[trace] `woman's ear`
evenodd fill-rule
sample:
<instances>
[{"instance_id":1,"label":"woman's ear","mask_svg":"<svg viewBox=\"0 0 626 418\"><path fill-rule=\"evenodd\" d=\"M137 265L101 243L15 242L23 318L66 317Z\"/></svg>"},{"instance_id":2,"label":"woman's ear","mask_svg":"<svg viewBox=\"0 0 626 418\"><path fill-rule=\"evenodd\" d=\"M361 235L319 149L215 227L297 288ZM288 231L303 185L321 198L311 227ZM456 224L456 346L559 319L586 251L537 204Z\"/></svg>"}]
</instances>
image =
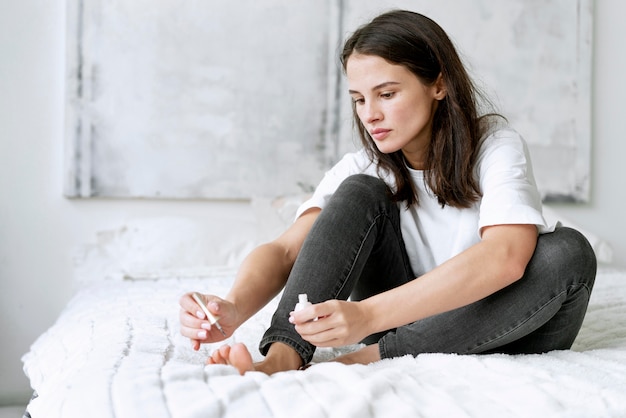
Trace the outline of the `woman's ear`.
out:
<instances>
[{"instance_id":1,"label":"woman's ear","mask_svg":"<svg viewBox=\"0 0 626 418\"><path fill-rule=\"evenodd\" d=\"M445 81L444 81L442 73L440 73L437 78L434 85L435 87L435 91L434 98L439 101L444 99L446 97L447 93L447 89Z\"/></svg>"}]
</instances>

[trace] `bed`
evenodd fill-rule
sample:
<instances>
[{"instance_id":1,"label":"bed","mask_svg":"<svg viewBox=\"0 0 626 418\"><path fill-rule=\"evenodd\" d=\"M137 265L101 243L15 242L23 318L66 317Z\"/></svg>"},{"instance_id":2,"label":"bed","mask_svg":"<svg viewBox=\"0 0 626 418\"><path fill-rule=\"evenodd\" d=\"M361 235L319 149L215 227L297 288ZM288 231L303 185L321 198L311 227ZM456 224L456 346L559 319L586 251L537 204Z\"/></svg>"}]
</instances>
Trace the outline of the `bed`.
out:
<instances>
[{"instance_id":1,"label":"bed","mask_svg":"<svg viewBox=\"0 0 626 418\"><path fill-rule=\"evenodd\" d=\"M539 355L465 355L429 354L384 360L374 364L348 366L326 361L357 346L317 350L311 367L305 370L280 373L270 376L255 372L240 376L234 368L221 365L204 366L210 352L222 344L205 345L196 353L178 331L178 299L185 291L198 290L222 295L227 292L236 271L234 265L204 267L196 271L166 269L141 274L137 271L101 280L87 280L80 282L75 295L52 327L38 338L23 358L24 369L35 392L26 412L33 418L70 417L343 417L555 417L626 417L626 271L603 265L599 268L596 284L582 329L571 350L551 352ZM276 305L276 299L227 341L248 343L259 360L256 347Z\"/></svg>"}]
</instances>

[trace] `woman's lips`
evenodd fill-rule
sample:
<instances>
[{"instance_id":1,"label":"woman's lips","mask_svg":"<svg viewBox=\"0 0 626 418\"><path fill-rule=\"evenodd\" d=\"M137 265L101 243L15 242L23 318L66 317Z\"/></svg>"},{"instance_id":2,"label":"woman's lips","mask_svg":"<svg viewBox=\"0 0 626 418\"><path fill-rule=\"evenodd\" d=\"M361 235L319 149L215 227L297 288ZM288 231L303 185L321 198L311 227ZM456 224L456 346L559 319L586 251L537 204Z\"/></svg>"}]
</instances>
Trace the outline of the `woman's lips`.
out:
<instances>
[{"instance_id":1,"label":"woman's lips","mask_svg":"<svg viewBox=\"0 0 626 418\"><path fill-rule=\"evenodd\" d=\"M390 129L376 128L369 133L371 134L372 138L379 141L382 140L388 136L391 131Z\"/></svg>"}]
</instances>

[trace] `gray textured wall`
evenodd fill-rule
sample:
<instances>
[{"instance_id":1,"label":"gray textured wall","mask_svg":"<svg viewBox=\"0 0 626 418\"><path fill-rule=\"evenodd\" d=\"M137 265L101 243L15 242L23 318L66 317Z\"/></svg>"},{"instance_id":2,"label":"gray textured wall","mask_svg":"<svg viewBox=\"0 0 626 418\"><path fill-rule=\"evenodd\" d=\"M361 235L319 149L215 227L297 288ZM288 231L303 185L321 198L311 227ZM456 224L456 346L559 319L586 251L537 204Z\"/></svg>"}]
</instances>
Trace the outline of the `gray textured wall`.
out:
<instances>
[{"instance_id":1,"label":"gray textured wall","mask_svg":"<svg viewBox=\"0 0 626 418\"><path fill-rule=\"evenodd\" d=\"M174 0L144 0L129 2L118 0L79 0L71 2L68 17L68 122L66 195L71 196L198 198L243 198L292 194L313 189L325 171L346 152L354 149L349 101L337 62L337 48L348 33L382 11L397 7L419 11L439 22L452 38L478 82L530 144L537 180L543 196L553 200L587 201L589 194L590 152L591 0L556 0L549 3L532 0L497 2L486 0L394 0L324 0L292 2L287 0L181 2Z\"/></svg>"}]
</instances>

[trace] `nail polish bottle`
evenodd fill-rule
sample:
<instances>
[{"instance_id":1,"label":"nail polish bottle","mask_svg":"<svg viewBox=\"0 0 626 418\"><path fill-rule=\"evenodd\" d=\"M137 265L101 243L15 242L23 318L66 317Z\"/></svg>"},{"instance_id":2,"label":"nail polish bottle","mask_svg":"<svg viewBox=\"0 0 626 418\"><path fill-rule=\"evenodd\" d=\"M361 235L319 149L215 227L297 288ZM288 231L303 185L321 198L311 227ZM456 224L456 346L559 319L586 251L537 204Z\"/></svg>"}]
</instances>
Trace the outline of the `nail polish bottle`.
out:
<instances>
[{"instance_id":1,"label":"nail polish bottle","mask_svg":"<svg viewBox=\"0 0 626 418\"><path fill-rule=\"evenodd\" d=\"M299 294L298 297L299 302L295 305L294 312L296 312L303 309L308 306L313 305L308 301L308 297L307 294Z\"/></svg>"}]
</instances>

